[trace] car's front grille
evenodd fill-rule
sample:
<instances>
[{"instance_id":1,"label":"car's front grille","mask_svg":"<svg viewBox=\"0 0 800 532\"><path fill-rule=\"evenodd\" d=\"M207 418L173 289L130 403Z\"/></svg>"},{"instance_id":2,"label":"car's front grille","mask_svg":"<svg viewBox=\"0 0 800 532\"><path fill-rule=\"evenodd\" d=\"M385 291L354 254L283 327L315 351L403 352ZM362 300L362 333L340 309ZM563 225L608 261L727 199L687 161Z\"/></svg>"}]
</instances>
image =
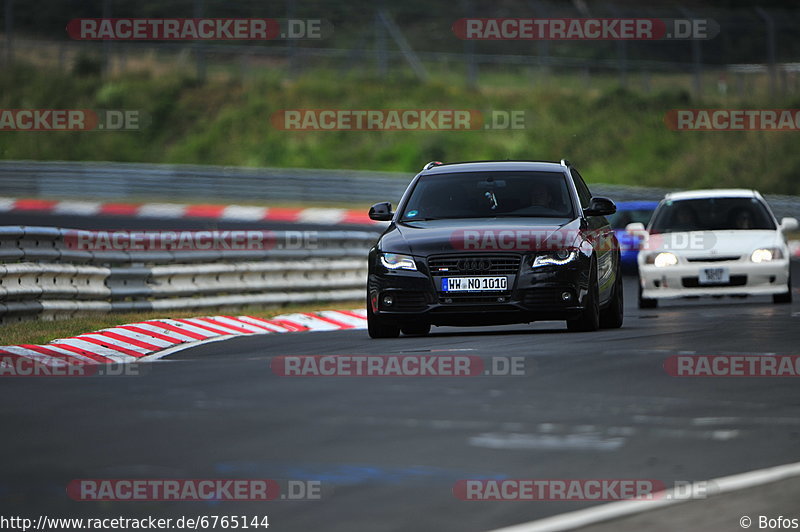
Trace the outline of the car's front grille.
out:
<instances>
[{"instance_id":1,"label":"car's front grille","mask_svg":"<svg viewBox=\"0 0 800 532\"><path fill-rule=\"evenodd\" d=\"M685 288L694 288L717 287L724 287L743 286L747 284L747 275L731 275L728 283L700 284L698 276L688 277L682 277L682 286Z\"/></svg>"},{"instance_id":2,"label":"car's front grille","mask_svg":"<svg viewBox=\"0 0 800 532\"><path fill-rule=\"evenodd\" d=\"M518 273L521 261L521 256L512 254L502 255L469 254L471 255L445 255L430 257L428 261L428 266L432 275L441 276L454 275L501 275Z\"/></svg>"},{"instance_id":3,"label":"car's front grille","mask_svg":"<svg viewBox=\"0 0 800 532\"><path fill-rule=\"evenodd\" d=\"M706 257L697 257L687 258L687 262L723 262L736 261L741 258L738 256L710 256Z\"/></svg>"}]
</instances>

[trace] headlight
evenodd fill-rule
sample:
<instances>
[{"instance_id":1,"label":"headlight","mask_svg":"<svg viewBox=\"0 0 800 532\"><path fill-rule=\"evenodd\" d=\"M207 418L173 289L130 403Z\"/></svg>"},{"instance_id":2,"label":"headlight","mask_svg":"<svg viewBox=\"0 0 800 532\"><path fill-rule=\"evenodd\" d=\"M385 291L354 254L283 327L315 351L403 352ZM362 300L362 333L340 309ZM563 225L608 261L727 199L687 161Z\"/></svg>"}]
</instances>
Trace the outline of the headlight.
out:
<instances>
[{"instance_id":1,"label":"headlight","mask_svg":"<svg viewBox=\"0 0 800 532\"><path fill-rule=\"evenodd\" d=\"M780 248L762 248L760 249L756 249L751 255L750 260L755 263L770 262L770 261L783 258Z\"/></svg>"},{"instance_id":2,"label":"headlight","mask_svg":"<svg viewBox=\"0 0 800 532\"><path fill-rule=\"evenodd\" d=\"M647 262L653 264L657 267L667 267L676 265L678 263L678 259L676 255L672 253L666 252L662 252L657 254L649 256Z\"/></svg>"},{"instance_id":3,"label":"headlight","mask_svg":"<svg viewBox=\"0 0 800 532\"><path fill-rule=\"evenodd\" d=\"M547 253L536 255L533 260L532 265L533 268L551 265L564 265L575 260L579 253L575 250L563 249Z\"/></svg>"},{"instance_id":4,"label":"headlight","mask_svg":"<svg viewBox=\"0 0 800 532\"><path fill-rule=\"evenodd\" d=\"M417 270L416 264L414 259L412 256L392 253L382 253L380 256L380 262L386 269L395 270L401 269L406 270Z\"/></svg>"}]
</instances>

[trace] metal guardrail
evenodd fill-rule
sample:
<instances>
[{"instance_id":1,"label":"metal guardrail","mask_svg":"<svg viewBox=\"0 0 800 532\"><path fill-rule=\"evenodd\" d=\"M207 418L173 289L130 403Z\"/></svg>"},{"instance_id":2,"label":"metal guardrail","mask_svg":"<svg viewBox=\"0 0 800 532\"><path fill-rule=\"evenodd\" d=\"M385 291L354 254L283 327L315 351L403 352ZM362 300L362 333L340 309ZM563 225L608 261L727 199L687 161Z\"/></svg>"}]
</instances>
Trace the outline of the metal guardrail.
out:
<instances>
[{"instance_id":1,"label":"metal guardrail","mask_svg":"<svg viewBox=\"0 0 800 532\"><path fill-rule=\"evenodd\" d=\"M184 202L189 198L212 198L216 201L244 199L268 203L275 200L372 203L380 201L391 201L396 205L413 175L404 173L344 170L275 168L254 168L219 166L169 165L98 162L64 162L0 161L0 195L25 198L38 197L89 199L116 199L157 198ZM616 201L641 200L660 200L666 193L677 189L641 187L621 185L589 184L593 193L610 197ZM800 196L766 194L766 198L778 218L785 216L800 217Z\"/></svg>"},{"instance_id":2,"label":"metal guardrail","mask_svg":"<svg viewBox=\"0 0 800 532\"><path fill-rule=\"evenodd\" d=\"M257 168L214 166L140 164L123 163L3 161L0 165L0 192L5 196L109 199L157 197L164 200L184 200L188 197L204 198L246 199L266 202L279 200L343 202L369 202L376 198L398 200L413 175L379 172L340 170L314 170L283 168Z\"/></svg>"},{"instance_id":3,"label":"metal guardrail","mask_svg":"<svg viewBox=\"0 0 800 532\"><path fill-rule=\"evenodd\" d=\"M196 309L356 299L363 298L366 284L366 253L376 236L374 232L334 231L317 233L314 248L284 249L198 251L89 251L72 249L65 238L80 231L43 227L21 227L0 227L0 322L13 322L31 318L50 319L94 312L107 312L182 309ZM277 239L285 232L274 232Z\"/></svg>"}]
</instances>

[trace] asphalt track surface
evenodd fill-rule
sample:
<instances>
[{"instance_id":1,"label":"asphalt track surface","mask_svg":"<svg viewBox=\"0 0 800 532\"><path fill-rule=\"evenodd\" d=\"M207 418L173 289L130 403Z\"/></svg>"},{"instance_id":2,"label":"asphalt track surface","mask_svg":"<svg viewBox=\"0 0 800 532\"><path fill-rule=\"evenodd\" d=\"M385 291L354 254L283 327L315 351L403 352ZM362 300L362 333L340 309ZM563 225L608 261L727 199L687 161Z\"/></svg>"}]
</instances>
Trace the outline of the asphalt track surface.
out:
<instances>
[{"instance_id":1,"label":"asphalt track surface","mask_svg":"<svg viewBox=\"0 0 800 532\"><path fill-rule=\"evenodd\" d=\"M797 380L790 378L674 378L661 368L665 357L677 353L797 354L800 305L774 305L766 298L684 301L645 311L634 310L634 280L626 280L627 318L623 329L593 333L568 333L561 322L488 328L436 328L430 336L374 341L362 330L244 337L195 347L155 363L139 377L17 378L0 382L2 480L0 499L4 515L94 516L269 515L272 530L479 531L560 513L594 504L587 502L472 502L456 500L451 491L456 480L474 478L641 478L672 482L701 480L800 460L800 424ZM322 500L254 502L75 502L65 496L65 484L76 478L272 478L321 481ZM292 378L275 376L269 362L275 355L324 354L416 354L451 349L462 355L525 357L525 376L425 378Z\"/></svg>"},{"instance_id":2,"label":"asphalt track surface","mask_svg":"<svg viewBox=\"0 0 800 532\"><path fill-rule=\"evenodd\" d=\"M0 380L0 515L67 517L169 517L213 515L269 516L270 531L483 531L591 506L597 502L472 502L455 499L451 489L458 480L476 478L599 479L655 479L666 483L703 480L800 460L800 402L796 378L678 378L667 375L661 364L673 353L799 355L800 305L773 305L770 298L681 300L647 311L635 309L635 279L626 278L626 323L621 330L569 334L561 321L488 328L435 328L430 336L371 341L363 330L242 337L195 347L148 365L139 377L17 378ZM232 502L77 502L66 497L65 485L77 478L268 478L321 481L322 499L308 501ZM276 376L269 361L277 355L353 354L422 354L427 353L525 357L525 375L434 378L293 378ZM730 527L691 527L697 530L737 530L741 507L730 507ZM800 279L800 266L793 264L794 279ZM798 510L796 504L783 510L783 516Z\"/></svg>"}]
</instances>

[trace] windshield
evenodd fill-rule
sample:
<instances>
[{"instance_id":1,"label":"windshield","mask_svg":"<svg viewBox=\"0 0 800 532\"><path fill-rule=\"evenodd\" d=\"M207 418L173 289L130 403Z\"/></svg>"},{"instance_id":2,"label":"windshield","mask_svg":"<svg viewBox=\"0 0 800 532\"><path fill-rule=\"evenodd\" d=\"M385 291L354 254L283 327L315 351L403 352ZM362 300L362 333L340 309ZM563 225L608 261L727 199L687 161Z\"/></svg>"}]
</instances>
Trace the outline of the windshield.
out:
<instances>
[{"instance_id":1,"label":"windshield","mask_svg":"<svg viewBox=\"0 0 800 532\"><path fill-rule=\"evenodd\" d=\"M642 209L620 210L608 217L609 224L614 229L624 229L629 223L641 223L646 226L649 222L653 213L654 209L650 208L651 209Z\"/></svg>"},{"instance_id":2,"label":"windshield","mask_svg":"<svg viewBox=\"0 0 800 532\"><path fill-rule=\"evenodd\" d=\"M479 218L488 217L573 217L573 206L565 176L558 172L470 172L432 175L421 177L414 188L401 216L401 221L414 221L434 219Z\"/></svg>"},{"instance_id":3,"label":"windshield","mask_svg":"<svg viewBox=\"0 0 800 532\"><path fill-rule=\"evenodd\" d=\"M650 233L662 233L713 230L772 230L776 228L767 208L761 201L755 198L705 198L697 199L664 202L657 211L650 229Z\"/></svg>"}]
</instances>

